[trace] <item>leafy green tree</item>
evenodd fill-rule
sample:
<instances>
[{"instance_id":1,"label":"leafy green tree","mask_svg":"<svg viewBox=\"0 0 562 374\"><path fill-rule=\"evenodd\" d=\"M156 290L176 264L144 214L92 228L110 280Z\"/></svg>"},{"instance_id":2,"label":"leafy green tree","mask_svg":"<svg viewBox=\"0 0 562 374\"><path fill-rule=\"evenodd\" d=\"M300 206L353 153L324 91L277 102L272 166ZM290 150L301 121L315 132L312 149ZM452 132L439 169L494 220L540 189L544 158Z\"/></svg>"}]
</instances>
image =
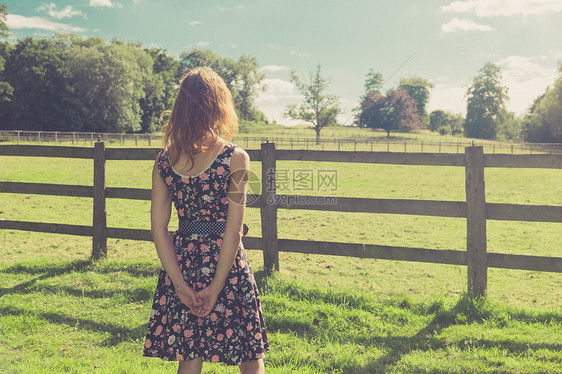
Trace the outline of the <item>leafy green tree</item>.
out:
<instances>
[{"instance_id":1,"label":"leafy green tree","mask_svg":"<svg viewBox=\"0 0 562 374\"><path fill-rule=\"evenodd\" d=\"M72 36L68 39L69 65L72 75L71 83L74 89L75 95L80 99L81 118L84 131L127 132L137 132L141 130L141 101L145 96L145 83L151 79L153 61L151 57L135 44L124 44L119 41L115 41L109 44L102 38L96 37L84 39L79 36Z\"/></svg>"},{"instance_id":2,"label":"leafy green tree","mask_svg":"<svg viewBox=\"0 0 562 374\"><path fill-rule=\"evenodd\" d=\"M296 120L302 120L311 123L316 133L316 144L320 144L320 137L321 129L327 126L332 125L336 122L336 117L339 112L338 97L326 93L328 82L321 75L321 66L317 65L316 71L310 72L308 81L303 80L293 71L290 75L291 79L304 99L302 105L290 105L285 108L284 116Z\"/></svg>"},{"instance_id":3,"label":"leafy green tree","mask_svg":"<svg viewBox=\"0 0 562 374\"><path fill-rule=\"evenodd\" d=\"M7 82L7 78L3 75L6 60L10 52L10 45L5 42L0 42L0 102L5 101L9 101L13 93L13 89L11 85ZM7 10L6 5L0 4L0 38L7 38L9 35L9 29L6 23L7 14Z\"/></svg>"},{"instance_id":4,"label":"leafy green tree","mask_svg":"<svg viewBox=\"0 0 562 374\"><path fill-rule=\"evenodd\" d=\"M464 125L464 117L459 114L455 114L441 110L434 110L429 115L429 127L431 131L439 131L443 127L449 128L452 134L462 133Z\"/></svg>"},{"instance_id":5,"label":"leafy green tree","mask_svg":"<svg viewBox=\"0 0 562 374\"><path fill-rule=\"evenodd\" d=\"M160 117L163 112L172 108L174 101L177 81L181 73L179 61L168 55L165 50L157 48L144 49L144 51L149 54L153 61L152 72L149 76L149 78L145 83L144 91L146 95L140 101L140 107L142 112L141 121L141 132L154 132L160 128Z\"/></svg>"},{"instance_id":6,"label":"leafy green tree","mask_svg":"<svg viewBox=\"0 0 562 374\"><path fill-rule=\"evenodd\" d=\"M433 84L424 79L419 77L414 76L407 78L402 78L399 83L398 90L403 90L407 91L410 97L415 101L418 112L422 118L427 115L426 110L426 106L429 100L430 96L430 92L433 87Z\"/></svg>"},{"instance_id":7,"label":"leafy green tree","mask_svg":"<svg viewBox=\"0 0 562 374\"><path fill-rule=\"evenodd\" d=\"M258 90L262 88L261 83L265 77L265 74L259 72L259 65L256 58L248 56L241 56L238 60L235 68L237 73L236 81L234 86L237 92L237 94L234 99L237 111L241 120L254 120L256 108L254 106L254 102L257 96Z\"/></svg>"},{"instance_id":8,"label":"leafy green tree","mask_svg":"<svg viewBox=\"0 0 562 374\"><path fill-rule=\"evenodd\" d=\"M522 134L525 140L531 142L562 143L562 64L559 65L559 76L552 87L547 88L545 93L536 98L522 122Z\"/></svg>"},{"instance_id":9,"label":"leafy green tree","mask_svg":"<svg viewBox=\"0 0 562 374\"><path fill-rule=\"evenodd\" d=\"M391 131L401 131L406 132L415 130L419 128L420 118L415 102L405 90L390 90L386 96L372 92L368 93L364 98L361 104L361 110L359 114L358 123L361 127L366 127L376 129L382 129L386 131L389 138Z\"/></svg>"},{"instance_id":10,"label":"leafy green tree","mask_svg":"<svg viewBox=\"0 0 562 374\"><path fill-rule=\"evenodd\" d=\"M376 94L383 94L383 83L384 83L382 74L374 71L373 69L370 69L366 76L365 85L365 94L372 92Z\"/></svg>"},{"instance_id":11,"label":"leafy green tree","mask_svg":"<svg viewBox=\"0 0 562 374\"><path fill-rule=\"evenodd\" d=\"M3 102L0 108L0 116L3 128L7 128L27 130L71 130L78 119L77 112L76 98L73 94L73 89L69 84L70 71L66 63L68 57L61 48L51 41L46 39L37 39L29 37L15 44L6 62L4 74L9 79L8 83L13 87L13 95L10 102Z\"/></svg>"},{"instance_id":12,"label":"leafy green tree","mask_svg":"<svg viewBox=\"0 0 562 374\"><path fill-rule=\"evenodd\" d=\"M0 37L7 38L9 35L9 29L6 23L7 15L7 9L6 5L2 4L0 4Z\"/></svg>"},{"instance_id":13,"label":"leafy green tree","mask_svg":"<svg viewBox=\"0 0 562 374\"><path fill-rule=\"evenodd\" d=\"M429 118L429 129L432 131L438 131L439 128L445 125L446 117L447 119L447 114L445 111L441 110L435 110L430 113Z\"/></svg>"},{"instance_id":14,"label":"leafy green tree","mask_svg":"<svg viewBox=\"0 0 562 374\"><path fill-rule=\"evenodd\" d=\"M495 139L500 128L504 120L504 115L506 112L505 103L508 99L506 87L501 84L501 71L499 67L491 63L487 63L484 67L480 69L479 74L474 78L473 83L469 88L467 92L467 110L465 128L465 136L484 139Z\"/></svg>"}]
</instances>

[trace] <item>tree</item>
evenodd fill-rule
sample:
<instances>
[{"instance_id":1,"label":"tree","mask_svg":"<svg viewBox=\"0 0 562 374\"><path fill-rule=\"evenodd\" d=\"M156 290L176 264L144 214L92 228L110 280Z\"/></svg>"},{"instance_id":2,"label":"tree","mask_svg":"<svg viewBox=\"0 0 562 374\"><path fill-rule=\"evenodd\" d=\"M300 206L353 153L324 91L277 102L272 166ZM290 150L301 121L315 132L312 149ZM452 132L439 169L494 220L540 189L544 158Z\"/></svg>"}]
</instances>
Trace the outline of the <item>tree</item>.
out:
<instances>
[{"instance_id":1,"label":"tree","mask_svg":"<svg viewBox=\"0 0 562 374\"><path fill-rule=\"evenodd\" d=\"M544 94L536 98L522 122L522 134L526 141L535 142L562 143L562 64L559 65L559 77L555 82L552 88L549 87Z\"/></svg>"},{"instance_id":2,"label":"tree","mask_svg":"<svg viewBox=\"0 0 562 374\"><path fill-rule=\"evenodd\" d=\"M66 38L69 54L68 64L72 74L71 83L76 96L80 101L82 131L128 132L137 132L141 130L141 101L145 96L145 85L152 75L153 61L150 56L135 44L124 44L119 41L115 41L109 44L101 37L93 37L85 39L77 35Z\"/></svg>"},{"instance_id":3,"label":"tree","mask_svg":"<svg viewBox=\"0 0 562 374\"><path fill-rule=\"evenodd\" d=\"M316 144L320 144L320 133L322 128L334 123L339 112L338 97L331 95L325 93L328 83L321 75L321 66L318 65L316 71L310 72L308 81L302 81L294 71L290 74L291 80L295 85L300 93L304 97L304 101L300 106L294 105L287 106L283 116L296 120L301 120L312 123L316 133Z\"/></svg>"},{"instance_id":4,"label":"tree","mask_svg":"<svg viewBox=\"0 0 562 374\"><path fill-rule=\"evenodd\" d=\"M391 131L411 131L419 128L420 116L417 110L415 101L409 95L407 91L401 90L390 90L386 96L372 92L368 93L364 98L361 105L358 122L361 127L366 127L386 130L388 138Z\"/></svg>"},{"instance_id":5,"label":"tree","mask_svg":"<svg viewBox=\"0 0 562 374\"><path fill-rule=\"evenodd\" d=\"M254 101L261 86L260 85L266 75L258 71L259 65L256 58L248 56L240 56L236 65L236 78L234 86L236 90L235 103L240 119L245 120L254 120L256 110L254 106Z\"/></svg>"},{"instance_id":6,"label":"tree","mask_svg":"<svg viewBox=\"0 0 562 374\"><path fill-rule=\"evenodd\" d=\"M177 81L181 73L179 61L166 54L166 51L158 48L152 48L143 50L152 57L152 73L145 83L144 90L145 96L140 101L140 107L142 112L141 119L141 131L151 133L155 131L159 128L161 114L166 110L172 109L174 102Z\"/></svg>"},{"instance_id":7,"label":"tree","mask_svg":"<svg viewBox=\"0 0 562 374\"><path fill-rule=\"evenodd\" d=\"M503 116L506 112L505 103L508 99L507 94L507 88L501 84L501 71L499 67L491 63L487 63L479 72L479 74L474 78L473 83L469 88L467 92L467 110L465 128L465 136L484 139L495 139L501 125L504 120Z\"/></svg>"},{"instance_id":8,"label":"tree","mask_svg":"<svg viewBox=\"0 0 562 374\"><path fill-rule=\"evenodd\" d=\"M13 93L13 88L6 80L8 79L3 75L6 60L10 52L10 45L5 42L0 42L0 102L9 101ZM9 35L9 29L6 23L7 14L7 10L6 5L0 4L0 38L7 38Z\"/></svg>"},{"instance_id":9,"label":"tree","mask_svg":"<svg viewBox=\"0 0 562 374\"><path fill-rule=\"evenodd\" d=\"M426 104L428 103L430 95L430 90L434 87L433 84L420 77L413 76L408 78L402 78L399 83L398 90L404 90L408 92L410 96L416 103L417 108L418 112L422 118L427 115L426 110Z\"/></svg>"},{"instance_id":10,"label":"tree","mask_svg":"<svg viewBox=\"0 0 562 374\"><path fill-rule=\"evenodd\" d=\"M431 131L439 131L439 129L445 127L449 128L452 134L462 133L464 125L464 117L459 114L455 114L441 110L435 110L429 114L429 127Z\"/></svg>"},{"instance_id":11,"label":"tree","mask_svg":"<svg viewBox=\"0 0 562 374\"><path fill-rule=\"evenodd\" d=\"M3 128L7 128L27 130L70 130L77 119L76 100L73 94L73 89L69 84L70 71L66 63L68 57L61 48L51 41L46 39L37 39L29 37L15 44L6 62L4 74L13 90L13 94L10 102L3 102L0 108L0 116Z\"/></svg>"},{"instance_id":12,"label":"tree","mask_svg":"<svg viewBox=\"0 0 562 374\"><path fill-rule=\"evenodd\" d=\"M365 93L372 92L376 94L382 94L383 90L383 83L384 83L382 74L374 71L373 69L370 69L366 76L365 85Z\"/></svg>"}]
</instances>

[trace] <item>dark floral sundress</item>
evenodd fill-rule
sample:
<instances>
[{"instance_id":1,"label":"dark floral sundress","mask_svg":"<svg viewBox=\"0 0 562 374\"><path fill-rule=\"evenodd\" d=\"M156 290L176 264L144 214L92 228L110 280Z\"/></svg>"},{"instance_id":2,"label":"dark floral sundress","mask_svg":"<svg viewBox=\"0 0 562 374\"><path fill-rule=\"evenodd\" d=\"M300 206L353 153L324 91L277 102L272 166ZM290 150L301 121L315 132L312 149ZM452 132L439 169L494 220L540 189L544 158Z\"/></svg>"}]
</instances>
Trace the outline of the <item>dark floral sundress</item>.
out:
<instances>
[{"instance_id":1,"label":"dark floral sundress","mask_svg":"<svg viewBox=\"0 0 562 374\"><path fill-rule=\"evenodd\" d=\"M225 363L229 365L238 365L243 362L263 358L269 347L257 288L245 249L241 246L238 250L234 264L214 307L210 314L202 318L194 316L175 294L174 286L163 268L160 273L154 297L144 349L144 356L180 361L201 357L203 361ZM158 170L168 189L180 219L212 221L226 221L228 209L227 191L230 180L230 160L236 145L226 142L217 156L205 170L196 176L183 176L173 169L166 150L161 151L158 158ZM222 240L222 234L184 234L177 230L172 236L179 266L189 286L197 292L211 283L218 261Z\"/></svg>"}]
</instances>

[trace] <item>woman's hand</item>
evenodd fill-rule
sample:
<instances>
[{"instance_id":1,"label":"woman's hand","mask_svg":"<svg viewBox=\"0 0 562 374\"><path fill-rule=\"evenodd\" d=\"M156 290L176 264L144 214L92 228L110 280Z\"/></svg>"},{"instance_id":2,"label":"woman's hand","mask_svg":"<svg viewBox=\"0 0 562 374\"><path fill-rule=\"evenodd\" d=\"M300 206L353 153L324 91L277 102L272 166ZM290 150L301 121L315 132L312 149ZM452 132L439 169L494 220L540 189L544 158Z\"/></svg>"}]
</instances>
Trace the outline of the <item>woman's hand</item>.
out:
<instances>
[{"instance_id":1,"label":"woman's hand","mask_svg":"<svg viewBox=\"0 0 562 374\"><path fill-rule=\"evenodd\" d=\"M203 289L196 294L196 297L201 303L200 307L196 310L192 311L193 314L199 317L203 317L207 315L211 312L214 307L217 300L219 294L222 288L214 287L212 283L211 285Z\"/></svg>"},{"instance_id":2,"label":"woman's hand","mask_svg":"<svg viewBox=\"0 0 562 374\"><path fill-rule=\"evenodd\" d=\"M176 294L183 304L190 308L190 311L194 314L198 312L202 305L202 301L197 297L197 293L190 287L185 283L176 289Z\"/></svg>"}]
</instances>

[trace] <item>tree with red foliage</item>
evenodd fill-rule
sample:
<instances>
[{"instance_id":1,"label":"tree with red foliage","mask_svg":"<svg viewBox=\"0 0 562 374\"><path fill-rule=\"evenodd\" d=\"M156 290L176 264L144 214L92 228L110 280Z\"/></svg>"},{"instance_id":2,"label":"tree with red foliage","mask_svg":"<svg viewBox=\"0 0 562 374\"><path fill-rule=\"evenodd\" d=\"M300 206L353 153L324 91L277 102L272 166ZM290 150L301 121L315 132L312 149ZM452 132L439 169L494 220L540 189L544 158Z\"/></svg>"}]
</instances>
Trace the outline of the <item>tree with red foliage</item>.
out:
<instances>
[{"instance_id":1,"label":"tree with red foliage","mask_svg":"<svg viewBox=\"0 0 562 374\"><path fill-rule=\"evenodd\" d=\"M358 123L360 127L384 129L389 137L391 131L399 131L408 132L418 129L421 119L417 109L415 100L411 98L407 91L403 90L390 90L386 96L371 91L366 94L362 101L358 118Z\"/></svg>"}]
</instances>

